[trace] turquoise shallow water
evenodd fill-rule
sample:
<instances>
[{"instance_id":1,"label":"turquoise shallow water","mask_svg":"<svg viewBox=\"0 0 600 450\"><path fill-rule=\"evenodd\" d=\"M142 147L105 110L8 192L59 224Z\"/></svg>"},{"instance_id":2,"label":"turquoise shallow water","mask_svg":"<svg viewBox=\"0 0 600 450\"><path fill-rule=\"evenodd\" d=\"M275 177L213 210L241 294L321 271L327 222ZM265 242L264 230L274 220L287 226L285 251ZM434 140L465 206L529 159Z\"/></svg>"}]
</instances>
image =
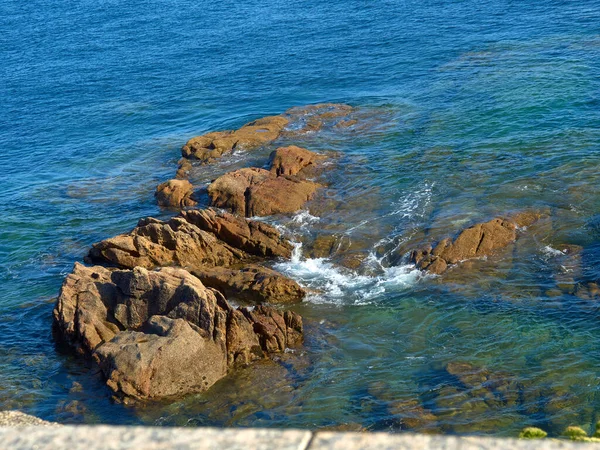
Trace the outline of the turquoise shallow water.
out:
<instances>
[{"instance_id":1,"label":"turquoise shallow water","mask_svg":"<svg viewBox=\"0 0 600 450\"><path fill-rule=\"evenodd\" d=\"M588 427L599 418L599 299L575 295L573 284L600 280L600 201L598 197L600 140L600 5L597 1L559 2L390 1L367 5L357 2L291 3L149 1L126 6L116 2L7 2L0 4L0 184L0 408L19 408L42 417L66 422L313 427L358 424L376 430L404 430L406 426L394 409L399 401L415 402L435 415L416 427L437 432L512 435L525 425L539 425L556 434L569 423ZM297 142L316 150L335 150L342 164L328 174L330 185L304 216L276 219L299 241L309 242L316 233L332 233L371 255L373 265L351 273L300 251L294 261L279 268L320 293L298 308L308 325L305 349L278 362L233 374L206 394L164 404L130 407L113 403L96 370L55 346L50 331L52 306L63 278L94 242L132 228L140 217L172 215L156 207L152 194L157 184L172 176L182 143L195 134L238 126L254 118L321 101L345 102L373 112L383 122L360 133L322 133ZM528 231L508 253L441 280L420 277L397 256L410 242L449 235L468 224L527 207L546 211L550 217ZM446 364L459 361L483 367L504 383L483 392L469 388L448 373ZM270 148L195 173L197 183L205 182L226 168L264 160ZM574 259L556 252L566 244L580 246Z\"/></svg>"}]
</instances>

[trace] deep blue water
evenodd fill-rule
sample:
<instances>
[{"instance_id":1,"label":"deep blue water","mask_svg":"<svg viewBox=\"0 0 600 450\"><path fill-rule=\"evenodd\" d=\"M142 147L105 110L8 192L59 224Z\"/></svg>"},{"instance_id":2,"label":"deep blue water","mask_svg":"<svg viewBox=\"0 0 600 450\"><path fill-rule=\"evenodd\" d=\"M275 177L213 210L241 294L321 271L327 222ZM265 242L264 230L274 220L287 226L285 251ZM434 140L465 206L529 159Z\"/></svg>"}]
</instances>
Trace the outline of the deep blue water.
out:
<instances>
[{"instance_id":1,"label":"deep blue water","mask_svg":"<svg viewBox=\"0 0 600 450\"><path fill-rule=\"evenodd\" d=\"M555 289L563 265L555 250L565 243L581 246L578 281L598 281L600 116L600 1L561 2L467 1L291 2L224 1L60 2L3 0L0 7L0 409L17 408L52 420L121 423L314 427L356 422L373 429L387 429L390 419L388 399L372 394L374 384L386 382L393 398L415 399L434 411L441 403L433 393L444 385L443 365L459 358L517 378L542 406L498 407L478 412L481 424L463 411L440 417L437 432L511 434L526 424L539 424L554 431L573 422L589 428L600 406L600 335L598 302ZM282 268L307 285L323 288L325 295L299 307L309 325L306 349L311 368L295 375L274 374L274 386L252 382L250 371L231 378L201 398L135 409L114 404L95 369L55 347L50 330L53 301L65 275L95 241L132 229L139 217L169 215L154 204L154 186L172 176L181 146L188 138L208 131L237 127L250 120L295 106L326 101L387 111L389 126L365 135L308 139L304 145L341 152L354 178L338 174L331 190L351 207L353 217L310 211L326 222L357 226L355 233L375 253L382 240L395 243L424 229L454 232L463 224L527 206L550 210L551 220L515 251L510 263L470 279L458 277L445 284L392 270L376 276L342 273L327 262L302 259ZM240 401L236 389L248 392Z\"/></svg>"}]
</instances>

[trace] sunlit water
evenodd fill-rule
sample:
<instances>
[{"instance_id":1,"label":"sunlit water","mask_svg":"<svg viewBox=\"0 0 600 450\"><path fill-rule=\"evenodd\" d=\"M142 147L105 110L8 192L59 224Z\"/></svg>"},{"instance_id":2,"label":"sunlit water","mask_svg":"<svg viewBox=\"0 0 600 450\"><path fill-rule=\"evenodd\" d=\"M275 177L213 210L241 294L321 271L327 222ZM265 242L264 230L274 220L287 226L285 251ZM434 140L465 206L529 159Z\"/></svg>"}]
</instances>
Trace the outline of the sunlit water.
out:
<instances>
[{"instance_id":1,"label":"sunlit water","mask_svg":"<svg viewBox=\"0 0 600 450\"><path fill-rule=\"evenodd\" d=\"M431 415L413 428L430 432L514 435L525 425L538 425L555 434L571 423L589 428L600 416L600 299L575 295L573 284L600 280L600 76L600 5L597 1L487 2L464 1L314 2L303 3L147 1L126 6L116 2L20 2L9 0L0 3L0 208L0 409L15 408L60 422L290 427L362 426L372 430L405 430L407 422L397 408L400 401L415 401ZM114 403L96 368L56 347L51 335L51 310L62 280L93 242L131 229L141 216L167 217L175 212L159 210L152 197L155 186L173 175L181 146L189 137L211 130L237 127L250 120L295 106L324 101L345 102L373 112L379 119L363 130L342 132L327 130L293 142L333 156L331 167L321 175L329 184L305 210L292 217L270 217L297 245L293 260L274 265L310 290L308 300L295 308L305 319L306 345L272 363L265 362L230 375L207 393L164 403L130 407ZM549 216L522 233L516 245L496 257L449 272L443 279L419 274L404 256L413 244L451 235L472 223L526 208L545 211ZM513 396L494 388L472 389L445 371L451 362L465 362L489 371ZM194 171L194 181L202 185L230 168L265 164L271 147L253 153L228 156L216 165ZM331 256L312 255L310 248L319 236L334 236L335 250ZM342 265L348 254L362 262L351 270ZM580 246L576 258L561 251L568 244Z\"/></svg>"}]
</instances>

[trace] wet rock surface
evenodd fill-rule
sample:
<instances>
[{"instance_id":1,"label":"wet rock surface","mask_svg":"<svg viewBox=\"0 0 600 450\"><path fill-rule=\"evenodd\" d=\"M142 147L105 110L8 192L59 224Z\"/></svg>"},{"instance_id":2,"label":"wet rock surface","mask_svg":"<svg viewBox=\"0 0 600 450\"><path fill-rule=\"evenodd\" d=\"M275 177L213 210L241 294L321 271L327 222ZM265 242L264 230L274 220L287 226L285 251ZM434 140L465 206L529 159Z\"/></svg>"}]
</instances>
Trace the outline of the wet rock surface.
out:
<instances>
[{"instance_id":1,"label":"wet rock surface","mask_svg":"<svg viewBox=\"0 0 600 450\"><path fill-rule=\"evenodd\" d=\"M196 270L191 272L207 286L214 288L225 295L228 299L253 304L269 303L274 304L300 303L307 293L294 281L273 270L251 264L240 269L215 268L202 271Z\"/></svg>"},{"instance_id":2,"label":"wet rock surface","mask_svg":"<svg viewBox=\"0 0 600 450\"><path fill-rule=\"evenodd\" d=\"M496 218L484 223L474 225L462 231L456 239L447 238L440 241L435 247L427 246L412 252L410 259L420 269L433 274L442 274L452 265L471 259L489 256L515 242L517 238L517 228L530 225L536 221L538 216L534 214L522 214L509 219Z\"/></svg>"},{"instance_id":3,"label":"wet rock surface","mask_svg":"<svg viewBox=\"0 0 600 450\"><path fill-rule=\"evenodd\" d=\"M281 313L271 308L260 306L253 309L234 309L220 293L203 285L198 279L185 270L177 268L163 268L152 272L138 266L132 270L108 269L100 266L88 267L76 263L73 271L64 282L54 313L56 333L78 352L91 356L99 365L108 381L108 386L119 395L139 399L167 397L205 390L226 374L229 367L263 358L268 353L279 352L302 342L302 319L297 314L288 311Z\"/></svg>"},{"instance_id":4,"label":"wet rock surface","mask_svg":"<svg viewBox=\"0 0 600 450\"><path fill-rule=\"evenodd\" d=\"M188 180L173 179L161 184L157 188L155 195L157 202L160 206L181 208L193 206L197 205L197 202L192 197L194 193L194 188Z\"/></svg>"},{"instance_id":5,"label":"wet rock surface","mask_svg":"<svg viewBox=\"0 0 600 450\"><path fill-rule=\"evenodd\" d=\"M293 146L289 146L287 147L281 147L274 151L270 156L270 171L278 176L283 175L293 176L296 175L308 167L313 165L326 157L319 155L304 148Z\"/></svg>"},{"instance_id":6,"label":"wet rock surface","mask_svg":"<svg viewBox=\"0 0 600 450\"><path fill-rule=\"evenodd\" d=\"M234 130L208 133L204 135L192 138L186 143L182 149L183 158L196 159L204 163L210 162L236 149L245 150L250 150L266 144L278 138L283 129L289 120L282 116L271 116L258 119L245 125L238 130Z\"/></svg>"},{"instance_id":7,"label":"wet rock surface","mask_svg":"<svg viewBox=\"0 0 600 450\"><path fill-rule=\"evenodd\" d=\"M216 179L208 188L208 193L211 199L212 206L226 209L236 214L247 217L266 216L276 214L288 214L299 210L308 201L312 198L319 185L313 182L286 176L277 176L271 172L264 169L254 168L247 168L231 172Z\"/></svg>"}]
</instances>

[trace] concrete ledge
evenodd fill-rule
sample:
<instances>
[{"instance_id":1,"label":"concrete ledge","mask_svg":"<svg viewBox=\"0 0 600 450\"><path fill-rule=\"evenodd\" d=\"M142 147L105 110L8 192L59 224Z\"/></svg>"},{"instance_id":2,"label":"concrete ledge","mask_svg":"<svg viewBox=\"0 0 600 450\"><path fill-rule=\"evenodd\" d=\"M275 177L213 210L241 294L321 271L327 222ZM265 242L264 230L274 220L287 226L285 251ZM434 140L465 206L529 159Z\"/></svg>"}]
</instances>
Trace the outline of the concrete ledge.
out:
<instances>
[{"instance_id":1,"label":"concrete ledge","mask_svg":"<svg viewBox=\"0 0 600 450\"><path fill-rule=\"evenodd\" d=\"M72 426L50 427L26 426L24 427L0 427L0 447L4 450L134 450L165 450L170 449L185 450L248 449L265 450L269 449L286 450L354 450L360 449L431 450L523 450L528 449L557 450L580 449L582 444L565 441L545 440L534 441L469 437L435 436L411 434L313 432L297 430L251 429L187 428L89 426Z\"/></svg>"}]
</instances>

